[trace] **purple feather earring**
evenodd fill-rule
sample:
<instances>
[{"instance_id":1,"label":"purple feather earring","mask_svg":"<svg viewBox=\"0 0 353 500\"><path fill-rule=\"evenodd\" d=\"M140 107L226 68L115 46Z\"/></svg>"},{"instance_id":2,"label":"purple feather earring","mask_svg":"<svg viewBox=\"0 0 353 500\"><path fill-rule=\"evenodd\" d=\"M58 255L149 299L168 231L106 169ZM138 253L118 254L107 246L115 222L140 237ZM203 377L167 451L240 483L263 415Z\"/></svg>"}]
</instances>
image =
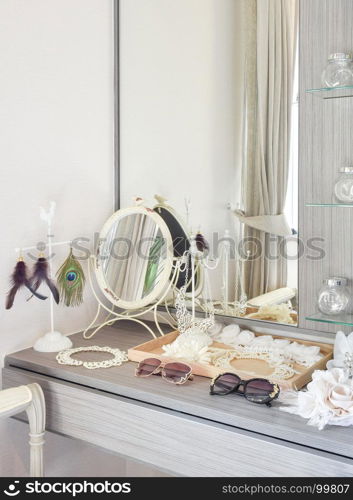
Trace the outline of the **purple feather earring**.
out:
<instances>
[{"instance_id":1,"label":"purple feather earring","mask_svg":"<svg viewBox=\"0 0 353 500\"><path fill-rule=\"evenodd\" d=\"M40 299L44 300L48 298L38 293L32 286L28 277L27 267L22 257L20 257L16 265L11 277L11 282L12 286L7 295L6 302L6 310L11 309L12 305L13 307L14 300L18 290L24 286L35 296Z\"/></svg>"},{"instance_id":2,"label":"purple feather earring","mask_svg":"<svg viewBox=\"0 0 353 500\"><path fill-rule=\"evenodd\" d=\"M46 283L52 294L56 303L58 304L60 299L58 290L49 275L48 262L46 258L40 255L34 267L34 271L32 276L30 279L31 286L33 287L34 291L37 291L42 282Z\"/></svg>"},{"instance_id":3,"label":"purple feather earring","mask_svg":"<svg viewBox=\"0 0 353 500\"><path fill-rule=\"evenodd\" d=\"M195 240L197 248L200 252L208 251L209 249L209 245L207 241L200 231L196 234Z\"/></svg>"}]
</instances>

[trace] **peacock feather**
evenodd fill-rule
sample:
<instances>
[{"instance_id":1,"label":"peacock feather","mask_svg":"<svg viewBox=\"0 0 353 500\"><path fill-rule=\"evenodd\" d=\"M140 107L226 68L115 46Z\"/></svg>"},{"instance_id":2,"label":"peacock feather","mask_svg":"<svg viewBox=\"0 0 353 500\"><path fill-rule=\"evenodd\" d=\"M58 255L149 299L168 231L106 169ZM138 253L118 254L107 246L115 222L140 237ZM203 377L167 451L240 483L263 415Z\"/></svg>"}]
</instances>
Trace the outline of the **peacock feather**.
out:
<instances>
[{"instance_id":1,"label":"peacock feather","mask_svg":"<svg viewBox=\"0 0 353 500\"><path fill-rule=\"evenodd\" d=\"M146 272L145 277L144 285L143 296L146 296L152 290L158 276L159 263L164 242L164 238L157 236L153 244L150 249L148 263Z\"/></svg>"},{"instance_id":2,"label":"peacock feather","mask_svg":"<svg viewBox=\"0 0 353 500\"><path fill-rule=\"evenodd\" d=\"M71 247L69 255L57 272L57 282L60 292L61 301L68 307L72 307L80 305L83 301L83 290L85 283L85 276L81 265L73 254L72 248Z\"/></svg>"}]
</instances>

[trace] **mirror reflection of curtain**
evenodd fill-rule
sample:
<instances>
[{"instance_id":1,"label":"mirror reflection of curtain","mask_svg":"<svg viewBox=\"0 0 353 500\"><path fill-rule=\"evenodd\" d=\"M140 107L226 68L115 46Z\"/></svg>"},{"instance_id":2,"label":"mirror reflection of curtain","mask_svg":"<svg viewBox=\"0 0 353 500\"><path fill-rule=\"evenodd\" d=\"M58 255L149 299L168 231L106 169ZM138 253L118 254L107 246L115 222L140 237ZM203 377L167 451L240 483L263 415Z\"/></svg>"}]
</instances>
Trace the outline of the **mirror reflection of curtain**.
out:
<instances>
[{"instance_id":1,"label":"mirror reflection of curtain","mask_svg":"<svg viewBox=\"0 0 353 500\"><path fill-rule=\"evenodd\" d=\"M245 34L244 47L246 56L244 85L243 164L243 179L242 183L244 211L246 217L261 216L278 216L283 214L287 189L290 143L290 131L298 10L297 0L246 0L243 4L243 13L247 28ZM287 277L287 261L279 255L283 237L255 229L245 224L242 237L258 241L257 250L261 249L261 253L255 250L254 244L248 244L254 258L244 263L243 270L243 280L248 299L286 285ZM278 256L274 260L267 256Z\"/></svg>"},{"instance_id":2,"label":"mirror reflection of curtain","mask_svg":"<svg viewBox=\"0 0 353 500\"><path fill-rule=\"evenodd\" d=\"M152 218L142 214L133 214L124 217L117 222L107 236L102 252L104 257L102 265L107 283L116 296L126 301L137 301L152 291L158 280L159 276L163 269L165 256L165 242L158 226Z\"/></svg>"}]
</instances>

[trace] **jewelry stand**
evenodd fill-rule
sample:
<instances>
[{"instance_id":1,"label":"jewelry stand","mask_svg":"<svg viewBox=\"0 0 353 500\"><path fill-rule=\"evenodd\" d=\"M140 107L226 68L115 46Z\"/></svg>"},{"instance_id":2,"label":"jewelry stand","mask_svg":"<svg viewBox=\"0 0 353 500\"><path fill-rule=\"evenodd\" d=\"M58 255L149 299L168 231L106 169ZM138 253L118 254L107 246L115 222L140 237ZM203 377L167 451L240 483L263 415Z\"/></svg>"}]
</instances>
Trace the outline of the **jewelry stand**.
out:
<instances>
[{"instance_id":1,"label":"jewelry stand","mask_svg":"<svg viewBox=\"0 0 353 500\"><path fill-rule=\"evenodd\" d=\"M246 313L247 297L245 293L242 281L242 276L240 264L247 260L248 257L242 260L238 254L236 260L235 258L236 272L234 294L235 295L233 303L229 299L229 264L231 255L230 252L231 248L229 240L230 238L230 234L229 230L225 230L224 239L222 243L221 258L223 270L222 271L223 278L222 283L222 307L221 312L226 315L233 316L240 316ZM239 287L240 289L240 297L239 294Z\"/></svg>"},{"instance_id":2,"label":"jewelry stand","mask_svg":"<svg viewBox=\"0 0 353 500\"><path fill-rule=\"evenodd\" d=\"M40 352L57 352L61 350L71 348L73 344L69 338L54 329L54 300L52 294L49 294L50 316L50 331L38 339L34 344L33 349ZM54 236L52 233L52 224L55 212L56 204L52 200L49 210L46 212L41 206L40 211L40 218L47 223L47 244L49 259L48 257L49 275L52 276L52 264L51 259L52 247L57 246L70 244L70 241L52 242ZM15 252L21 255L22 251L34 250L39 248L36 246L28 246L30 247L16 248Z\"/></svg>"},{"instance_id":3,"label":"jewelry stand","mask_svg":"<svg viewBox=\"0 0 353 500\"><path fill-rule=\"evenodd\" d=\"M195 304L204 312L206 312L203 301L198 299L206 285L204 275L208 270L213 271L222 265L222 295L220 301L214 301L212 305L217 308L213 311L218 314L230 316L241 316L246 313L247 299L244 289L241 271L241 263L248 260L250 251L245 259L240 258L238 252L235 261L236 273L235 278L234 297L234 301L230 301L229 296L229 264L231 257L230 230L226 229L223 238L220 243L220 256L215 259L204 258L203 253L198 251L194 236L188 236L190 243L190 257L192 261L192 276L188 284L186 284L186 290L189 290L191 283L192 289L191 293L185 292L185 298L190 304L190 298L193 317L195 316ZM172 215L186 235L191 233L190 227L190 212L191 202L190 198L184 198L186 217L186 223L179 217L172 207L167 204L167 199L159 195L154 195L158 204L154 209L164 208ZM166 309L174 306L178 292L178 288L173 288L173 296L165 304ZM229 210L234 209L232 205L228 203L227 207Z\"/></svg>"},{"instance_id":4,"label":"jewelry stand","mask_svg":"<svg viewBox=\"0 0 353 500\"><path fill-rule=\"evenodd\" d=\"M203 267L203 271L202 275L206 275L207 271L214 271L222 264L222 299L219 301L212 301L213 313L228 316L242 316L246 311L247 298L244 292L241 275L240 263L246 261L247 259L242 259L238 256L236 260L237 275L235 283L235 298L233 302L229 300L229 269L230 253L229 230L225 230L224 239L221 243L220 257L213 260L208 259L202 259L202 253L201 253L194 249L191 253L198 256L199 260L201 258L201 266ZM207 312L203 303L194 297L194 305L195 303L195 299L202 311ZM239 300L237 299L239 287L240 287L240 295ZM197 243L193 243L193 239L191 239L193 247Z\"/></svg>"}]
</instances>

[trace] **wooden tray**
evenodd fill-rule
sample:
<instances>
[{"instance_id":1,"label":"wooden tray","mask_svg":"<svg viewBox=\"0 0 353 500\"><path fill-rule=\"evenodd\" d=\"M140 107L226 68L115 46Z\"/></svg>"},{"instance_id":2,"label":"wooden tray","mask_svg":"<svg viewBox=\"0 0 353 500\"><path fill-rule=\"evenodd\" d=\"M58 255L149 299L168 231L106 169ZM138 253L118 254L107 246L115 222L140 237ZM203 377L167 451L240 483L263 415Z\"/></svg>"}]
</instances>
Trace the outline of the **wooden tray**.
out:
<instances>
[{"instance_id":1,"label":"wooden tray","mask_svg":"<svg viewBox=\"0 0 353 500\"><path fill-rule=\"evenodd\" d=\"M296 364L292 365L297 372L291 379L279 380L270 376L273 370L266 361L262 360L242 359L236 359L231 362L232 368L228 371L233 371L239 375L244 380L256 377L267 378L274 382L278 383L282 389L293 389L298 390L310 382L312 373L316 370L325 370L327 361L331 359L333 354L333 345L306 341L294 339L298 343L313 346L319 346L323 357L315 364L308 368ZM175 361L175 358L171 358L166 356L161 356L164 352L161 346L169 344L175 340L179 334L177 330L165 335L129 349L128 354L129 360L138 362L148 357L155 357L164 361ZM193 368L193 374L211 378L225 371L224 369L210 365L194 362L186 361ZM211 347L228 349L232 349L232 347L218 342L214 342ZM283 339L287 337L273 335L273 338ZM292 341L293 339L287 339Z\"/></svg>"}]
</instances>

